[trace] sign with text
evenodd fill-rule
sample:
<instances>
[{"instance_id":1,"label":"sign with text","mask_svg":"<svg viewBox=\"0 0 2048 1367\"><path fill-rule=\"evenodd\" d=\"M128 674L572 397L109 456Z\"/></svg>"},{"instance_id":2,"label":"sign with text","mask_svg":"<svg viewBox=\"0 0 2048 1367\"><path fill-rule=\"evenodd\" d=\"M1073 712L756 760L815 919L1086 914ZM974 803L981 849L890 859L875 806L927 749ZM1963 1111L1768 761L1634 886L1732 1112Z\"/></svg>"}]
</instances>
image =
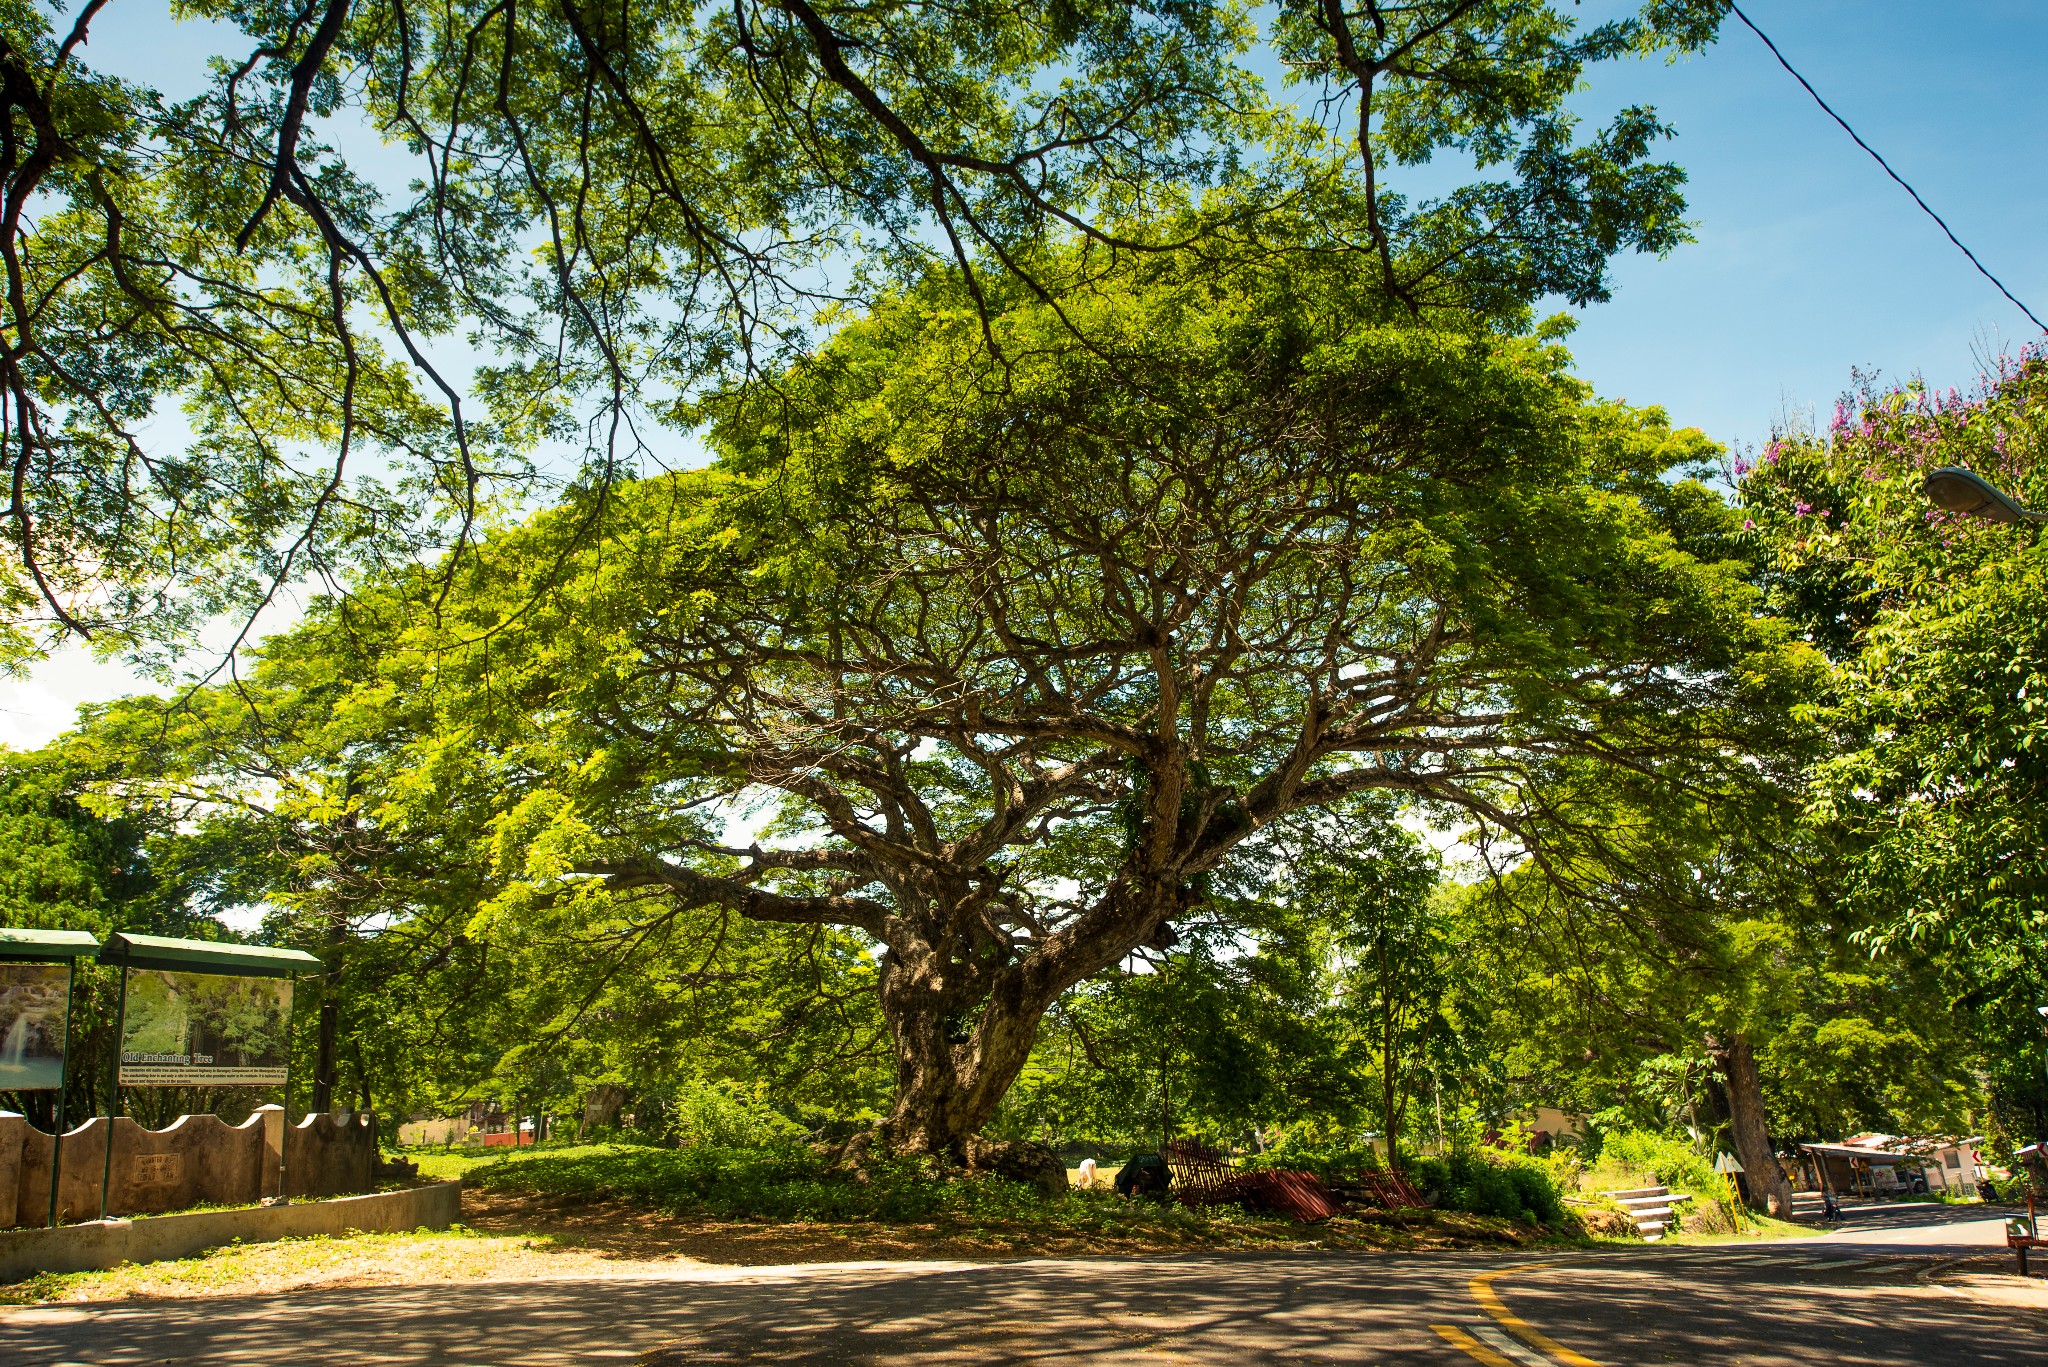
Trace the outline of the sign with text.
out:
<instances>
[{"instance_id":1,"label":"sign with text","mask_svg":"<svg viewBox=\"0 0 2048 1367\"><path fill-rule=\"evenodd\" d=\"M120 1086L275 1086L285 1082L292 995L290 979L187 973L162 970L134 970L129 974L119 1076Z\"/></svg>"},{"instance_id":2,"label":"sign with text","mask_svg":"<svg viewBox=\"0 0 2048 1367\"><path fill-rule=\"evenodd\" d=\"M63 964L0 963L0 1091L54 1090L62 1086L65 1025L69 992L69 968Z\"/></svg>"}]
</instances>

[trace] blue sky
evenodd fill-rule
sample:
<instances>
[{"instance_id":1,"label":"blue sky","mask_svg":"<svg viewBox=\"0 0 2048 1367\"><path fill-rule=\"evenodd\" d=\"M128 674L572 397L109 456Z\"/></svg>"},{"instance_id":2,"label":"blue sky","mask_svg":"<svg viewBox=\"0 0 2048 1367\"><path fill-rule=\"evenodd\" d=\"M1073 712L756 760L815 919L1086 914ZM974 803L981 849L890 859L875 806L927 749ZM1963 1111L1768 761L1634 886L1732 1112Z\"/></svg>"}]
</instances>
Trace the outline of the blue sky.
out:
<instances>
[{"instance_id":1,"label":"blue sky","mask_svg":"<svg viewBox=\"0 0 2048 1367\"><path fill-rule=\"evenodd\" d=\"M1759 444L1788 413L1829 409L1855 368L1967 387L1977 373L1972 347L2023 344L2035 331L1783 71L1751 33L1731 21L1716 48L1673 66L1654 61L1603 66L1576 104L1592 122L1629 103L1652 103L1679 132L1665 154L1686 167L1697 241L1662 260L1630 257L1617 264L1615 300L1586 310L1571 344L1582 374L1608 396L1664 405L1678 423L1699 426L1720 441ZM1915 186L2016 294L2048 318L2048 5L2038 0L1955 0L1943 6L1892 0L1745 0L1744 8L1831 103ZM178 90L213 43L204 26L171 24L158 0L113 0L86 54L94 65ZM132 689L127 672L71 654L20 682L0 681L0 742L37 745L68 723L74 702ZM1578 7L1591 22L1628 6L1596 0Z\"/></svg>"},{"instance_id":2,"label":"blue sky","mask_svg":"<svg viewBox=\"0 0 2048 1367\"><path fill-rule=\"evenodd\" d=\"M1975 377L1972 344L1986 336L2016 347L2038 334L1790 78L1754 36L1731 21L1718 46L1675 67L1642 63L1604 69L1582 103L1589 115L1639 101L1652 102L1678 130L1672 155L1688 169L1696 242L1663 259L1635 258L1620 263L1614 302L1588 310L1571 344L1583 374L1610 396L1664 404L1677 421L1701 426L1717 439L1760 442L1787 408L1829 408L1858 365L1899 379L1920 372L1932 383L1966 385ZM1959 0L1945 5L1879 0L1745 0L1744 9L1841 114L1908 180L2035 314L2048 318L2048 7L2037 0Z\"/></svg>"}]
</instances>

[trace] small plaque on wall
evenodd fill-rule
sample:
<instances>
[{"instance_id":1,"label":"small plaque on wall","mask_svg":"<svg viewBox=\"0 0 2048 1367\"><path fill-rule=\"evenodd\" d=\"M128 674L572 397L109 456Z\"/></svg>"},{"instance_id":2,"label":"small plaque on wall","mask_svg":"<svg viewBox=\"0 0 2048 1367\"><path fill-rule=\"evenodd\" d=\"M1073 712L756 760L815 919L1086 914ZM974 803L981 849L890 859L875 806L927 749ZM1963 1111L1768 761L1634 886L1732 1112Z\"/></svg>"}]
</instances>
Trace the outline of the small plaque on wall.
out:
<instances>
[{"instance_id":1,"label":"small plaque on wall","mask_svg":"<svg viewBox=\"0 0 2048 1367\"><path fill-rule=\"evenodd\" d=\"M171 1153L138 1155L134 1161L133 1180L142 1185L174 1184L182 1179L184 1162L182 1155Z\"/></svg>"}]
</instances>

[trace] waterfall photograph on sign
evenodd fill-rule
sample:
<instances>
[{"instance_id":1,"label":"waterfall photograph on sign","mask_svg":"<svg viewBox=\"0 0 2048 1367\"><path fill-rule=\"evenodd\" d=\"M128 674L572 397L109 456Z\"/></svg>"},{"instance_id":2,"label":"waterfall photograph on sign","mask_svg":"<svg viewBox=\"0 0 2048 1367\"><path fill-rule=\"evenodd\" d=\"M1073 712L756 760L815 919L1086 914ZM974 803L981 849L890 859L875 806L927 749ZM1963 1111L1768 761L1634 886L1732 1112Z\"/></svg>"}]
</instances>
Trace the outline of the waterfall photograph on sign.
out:
<instances>
[{"instance_id":1,"label":"waterfall photograph on sign","mask_svg":"<svg viewBox=\"0 0 2048 1367\"><path fill-rule=\"evenodd\" d=\"M217 1086L267 1086L284 1084L292 992L291 980L143 970L131 972L128 980L119 1079L122 1086L204 1085Z\"/></svg>"},{"instance_id":2,"label":"waterfall photograph on sign","mask_svg":"<svg viewBox=\"0 0 2048 1367\"><path fill-rule=\"evenodd\" d=\"M0 1091L54 1090L62 1085L66 1014L69 994L69 968L56 964L0 964Z\"/></svg>"}]
</instances>

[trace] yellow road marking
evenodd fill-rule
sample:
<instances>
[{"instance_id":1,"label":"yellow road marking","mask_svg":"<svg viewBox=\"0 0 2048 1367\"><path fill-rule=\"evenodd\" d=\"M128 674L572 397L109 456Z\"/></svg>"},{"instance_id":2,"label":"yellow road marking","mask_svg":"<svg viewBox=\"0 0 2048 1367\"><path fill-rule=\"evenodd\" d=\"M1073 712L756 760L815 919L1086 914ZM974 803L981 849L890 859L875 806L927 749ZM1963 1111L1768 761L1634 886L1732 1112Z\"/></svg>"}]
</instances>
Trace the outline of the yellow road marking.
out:
<instances>
[{"instance_id":1,"label":"yellow road marking","mask_svg":"<svg viewBox=\"0 0 2048 1367\"><path fill-rule=\"evenodd\" d=\"M1547 1353L1570 1367L1602 1367L1599 1363L1553 1340L1509 1310L1494 1291L1490 1283L1499 1278L1529 1272L1548 1271L1552 1265L1532 1264L1487 1273L1473 1278L1469 1285L1471 1294L1485 1312L1511 1333L1540 1351Z\"/></svg>"},{"instance_id":2,"label":"yellow road marking","mask_svg":"<svg viewBox=\"0 0 2048 1367\"><path fill-rule=\"evenodd\" d=\"M1431 1325L1431 1328L1448 1342L1466 1353L1486 1367L1519 1367L1513 1361L1487 1346L1456 1325Z\"/></svg>"}]
</instances>

